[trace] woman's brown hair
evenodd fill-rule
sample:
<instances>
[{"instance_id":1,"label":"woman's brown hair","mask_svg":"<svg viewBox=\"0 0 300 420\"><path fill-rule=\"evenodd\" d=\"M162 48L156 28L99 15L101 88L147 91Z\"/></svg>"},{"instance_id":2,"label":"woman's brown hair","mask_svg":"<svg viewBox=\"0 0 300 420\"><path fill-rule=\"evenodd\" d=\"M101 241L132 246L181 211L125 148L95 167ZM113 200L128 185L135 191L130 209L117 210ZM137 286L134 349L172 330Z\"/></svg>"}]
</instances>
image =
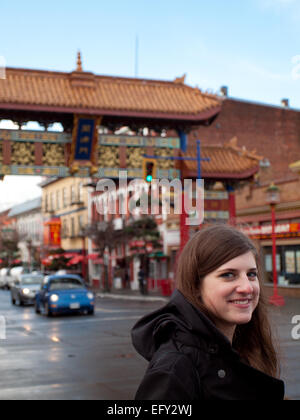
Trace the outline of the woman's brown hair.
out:
<instances>
[{"instance_id":1,"label":"woman's brown hair","mask_svg":"<svg viewBox=\"0 0 300 420\"><path fill-rule=\"evenodd\" d=\"M182 252L178 262L176 274L176 285L178 289L186 298L191 303L205 314L213 321L213 318L201 300L201 283L204 277L211 273L227 262L250 251L254 256L256 261L261 289L260 299L249 323L237 326L235 332L232 345L235 350L238 351L242 359L253 367L262 371L270 376L279 377L279 371L278 360L273 340L271 328L268 318L267 309L267 303L263 291L263 273L259 253L254 244L247 236L237 229L224 224L217 224L215 225L205 226L191 239Z\"/></svg>"}]
</instances>

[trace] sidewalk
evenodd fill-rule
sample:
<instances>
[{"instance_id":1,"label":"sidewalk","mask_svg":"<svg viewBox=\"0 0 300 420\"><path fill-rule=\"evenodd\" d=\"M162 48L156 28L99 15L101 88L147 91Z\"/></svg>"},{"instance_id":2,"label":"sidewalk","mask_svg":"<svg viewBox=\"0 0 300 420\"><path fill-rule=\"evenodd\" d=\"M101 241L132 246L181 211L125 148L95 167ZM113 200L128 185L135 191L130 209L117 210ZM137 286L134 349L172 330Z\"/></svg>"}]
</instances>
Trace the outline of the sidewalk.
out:
<instances>
[{"instance_id":1,"label":"sidewalk","mask_svg":"<svg viewBox=\"0 0 300 420\"><path fill-rule=\"evenodd\" d=\"M97 298L117 299L122 300L132 301L153 302L163 302L167 303L170 298L162 296L160 292L150 292L146 295L142 295L139 291L127 289L112 289L112 291L106 293L95 290L94 292Z\"/></svg>"}]
</instances>

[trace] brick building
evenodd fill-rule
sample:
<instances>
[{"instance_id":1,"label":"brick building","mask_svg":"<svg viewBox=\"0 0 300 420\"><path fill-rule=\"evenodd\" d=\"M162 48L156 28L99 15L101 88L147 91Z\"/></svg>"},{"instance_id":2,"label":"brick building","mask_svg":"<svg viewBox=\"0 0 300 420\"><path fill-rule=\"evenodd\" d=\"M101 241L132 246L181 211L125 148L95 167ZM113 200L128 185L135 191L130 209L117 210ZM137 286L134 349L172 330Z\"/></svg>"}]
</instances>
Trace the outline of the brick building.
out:
<instances>
[{"instance_id":1,"label":"brick building","mask_svg":"<svg viewBox=\"0 0 300 420\"><path fill-rule=\"evenodd\" d=\"M279 273L279 282L283 284L292 283L300 283L300 186L299 175L291 170L289 165L298 160L300 155L300 111L290 108L286 100L282 101L282 106L273 106L234 99L225 97L222 112L209 130L198 129L196 135L202 140L203 144L221 144L230 143L232 147L243 147L264 158L261 162L259 172L255 178L255 182L239 189L236 193L237 222L246 225L251 236L260 241L264 255L265 267L271 278L272 267L271 252L271 217L270 208L265 199L265 190L273 181L280 189L281 199L276 208L277 262Z\"/></svg>"}]
</instances>

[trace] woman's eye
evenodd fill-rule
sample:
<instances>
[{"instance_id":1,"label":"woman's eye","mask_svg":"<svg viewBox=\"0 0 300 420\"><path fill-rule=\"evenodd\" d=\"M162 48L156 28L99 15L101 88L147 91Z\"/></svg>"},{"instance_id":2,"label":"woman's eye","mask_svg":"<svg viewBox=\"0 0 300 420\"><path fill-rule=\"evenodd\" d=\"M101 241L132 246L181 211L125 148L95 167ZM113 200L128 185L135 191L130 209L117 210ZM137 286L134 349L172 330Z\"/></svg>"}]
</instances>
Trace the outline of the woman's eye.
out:
<instances>
[{"instance_id":1,"label":"woman's eye","mask_svg":"<svg viewBox=\"0 0 300 420\"><path fill-rule=\"evenodd\" d=\"M220 276L227 279L234 278L235 275L233 273L229 272L228 273L224 273Z\"/></svg>"},{"instance_id":2,"label":"woman's eye","mask_svg":"<svg viewBox=\"0 0 300 420\"><path fill-rule=\"evenodd\" d=\"M224 273L220 276L223 278L228 279L234 279L237 275L231 272L227 272L229 273ZM247 274L248 278L252 279L252 280L257 278L257 272L250 272Z\"/></svg>"}]
</instances>

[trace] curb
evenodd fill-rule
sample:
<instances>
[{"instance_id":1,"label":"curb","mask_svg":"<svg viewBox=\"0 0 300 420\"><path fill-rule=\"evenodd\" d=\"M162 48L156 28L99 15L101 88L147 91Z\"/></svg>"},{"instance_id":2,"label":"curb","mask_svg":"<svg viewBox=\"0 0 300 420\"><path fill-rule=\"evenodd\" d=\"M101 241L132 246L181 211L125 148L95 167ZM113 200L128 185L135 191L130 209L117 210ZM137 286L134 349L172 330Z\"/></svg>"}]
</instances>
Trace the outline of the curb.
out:
<instances>
[{"instance_id":1,"label":"curb","mask_svg":"<svg viewBox=\"0 0 300 420\"><path fill-rule=\"evenodd\" d=\"M101 298L114 299L135 301L150 302L161 302L168 303L169 299L162 297L141 296L124 295L105 293L97 293L96 296L97 298Z\"/></svg>"}]
</instances>

